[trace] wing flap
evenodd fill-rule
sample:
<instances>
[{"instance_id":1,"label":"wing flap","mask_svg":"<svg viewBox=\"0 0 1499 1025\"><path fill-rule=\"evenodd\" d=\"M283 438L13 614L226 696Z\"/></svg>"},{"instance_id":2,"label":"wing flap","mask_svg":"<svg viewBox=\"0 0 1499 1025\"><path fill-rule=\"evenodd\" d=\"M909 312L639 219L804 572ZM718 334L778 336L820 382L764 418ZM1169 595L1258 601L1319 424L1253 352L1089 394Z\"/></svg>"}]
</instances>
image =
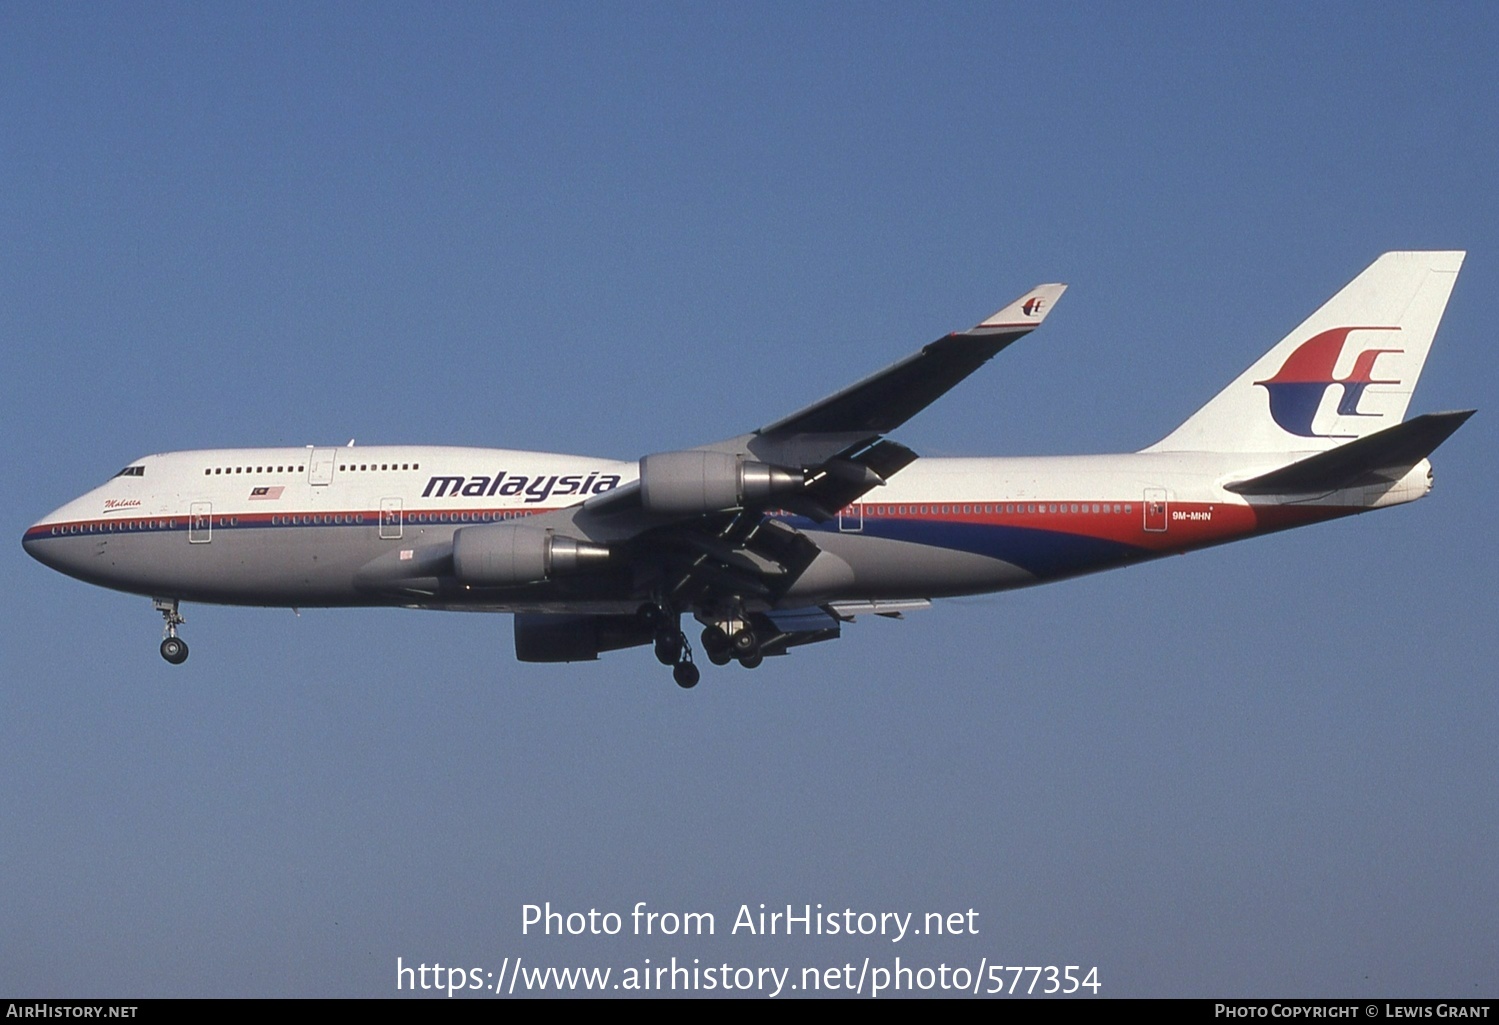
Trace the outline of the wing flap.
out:
<instances>
[{"instance_id":1,"label":"wing flap","mask_svg":"<svg viewBox=\"0 0 1499 1025\"><path fill-rule=\"evenodd\" d=\"M923 610L931 607L932 603L929 599L879 599L881 600L832 602L824 606L841 620L852 620L856 615L869 614L890 618L903 618L904 612Z\"/></svg>"}]
</instances>

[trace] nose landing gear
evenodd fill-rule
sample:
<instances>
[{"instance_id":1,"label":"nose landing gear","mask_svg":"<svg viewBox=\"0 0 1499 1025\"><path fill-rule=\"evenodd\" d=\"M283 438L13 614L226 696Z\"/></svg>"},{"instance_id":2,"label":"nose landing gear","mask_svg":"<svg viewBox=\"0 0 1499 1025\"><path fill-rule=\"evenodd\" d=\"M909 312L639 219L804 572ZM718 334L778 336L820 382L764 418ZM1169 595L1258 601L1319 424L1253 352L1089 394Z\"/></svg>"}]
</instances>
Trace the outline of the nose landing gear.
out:
<instances>
[{"instance_id":1,"label":"nose landing gear","mask_svg":"<svg viewBox=\"0 0 1499 1025\"><path fill-rule=\"evenodd\" d=\"M189 652L187 643L177 636L177 627L186 621L178 612L178 600L153 599L154 608L161 613L165 622L165 636L160 646L160 654L169 664L180 665L187 659Z\"/></svg>"}]
</instances>

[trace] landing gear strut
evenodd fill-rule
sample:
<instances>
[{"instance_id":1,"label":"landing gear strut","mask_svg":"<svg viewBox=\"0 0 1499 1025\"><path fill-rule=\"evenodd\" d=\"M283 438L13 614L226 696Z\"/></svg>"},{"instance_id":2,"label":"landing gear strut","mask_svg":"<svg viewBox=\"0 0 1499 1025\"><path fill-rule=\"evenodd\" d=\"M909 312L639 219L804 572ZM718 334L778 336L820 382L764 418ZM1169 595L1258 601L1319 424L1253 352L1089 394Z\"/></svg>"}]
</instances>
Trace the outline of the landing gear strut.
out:
<instances>
[{"instance_id":1,"label":"landing gear strut","mask_svg":"<svg viewBox=\"0 0 1499 1025\"><path fill-rule=\"evenodd\" d=\"M183 664L190 653L186 642L177 636L177 627L186 621L178 612L178 600L153 599L154 608L161 613L165 622L165 636L160 646L161 656L169 663L175 665Z\"/></svg>"},{"instance_id":2,"label":"landing gear strut","mask_svg":"<svg viewBox=\"0 0 1499 1025\"><path fill-rule=\"evenodd\" d=\"M692 659L692 650L685 634L680 627L680 616L659 604L642 605L638 614L644 620L655 627L654 652L658 660L664 665L672 665L674 681L682 688L691 689L700 681L700 672Z\"/></svg>"}]
</instances>

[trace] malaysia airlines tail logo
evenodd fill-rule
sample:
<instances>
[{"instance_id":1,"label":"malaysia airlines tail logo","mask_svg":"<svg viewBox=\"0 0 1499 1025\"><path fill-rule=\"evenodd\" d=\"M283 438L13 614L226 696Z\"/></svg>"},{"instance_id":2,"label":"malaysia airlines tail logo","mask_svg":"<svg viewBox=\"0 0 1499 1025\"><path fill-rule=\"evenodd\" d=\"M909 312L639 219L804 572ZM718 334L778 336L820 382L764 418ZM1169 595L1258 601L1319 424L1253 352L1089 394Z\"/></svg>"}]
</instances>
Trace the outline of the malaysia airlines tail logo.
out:
<instances>
[{"instance_id":1,"label":"malaysia airlines tail logo","mask_svg":"<svg viewBox=\"0 0 1499 1025\"><path fill-rule=\"evenodd\" d=\"M1033 317L1038 316L1045 305L1045 300L1040 297L1031 297L1021 307L1023 313L1029 317Z\"/></svg>"},{"instance_id":2,"label":"malaysia airlines tail logo","mask_svg":"<svg viewBox=\"0 0 1499 1025\"><path fill-rule=\"evenodd\" d=\"M1354 326L1329 329L1313 336L1295 349L1272 378L1254 383L1267 389L1272 419L1287 432L1304 437L1342 437L1346 435L1322 434L1313 430L1313 422L1328 388L1340 385L1342 392L1336 414L1343 417L1380 415L1359 411L1359 402L1369 385L1395 385L1401 381L1373 378L1375 363L1381 355L1405 351L1392 348L1371 348L1360 352L1351 371L1342 379L1332 376L1350 334L1356 331L1399 331L1398 327L1372 327Z\"/></svg>"}]
</instances>

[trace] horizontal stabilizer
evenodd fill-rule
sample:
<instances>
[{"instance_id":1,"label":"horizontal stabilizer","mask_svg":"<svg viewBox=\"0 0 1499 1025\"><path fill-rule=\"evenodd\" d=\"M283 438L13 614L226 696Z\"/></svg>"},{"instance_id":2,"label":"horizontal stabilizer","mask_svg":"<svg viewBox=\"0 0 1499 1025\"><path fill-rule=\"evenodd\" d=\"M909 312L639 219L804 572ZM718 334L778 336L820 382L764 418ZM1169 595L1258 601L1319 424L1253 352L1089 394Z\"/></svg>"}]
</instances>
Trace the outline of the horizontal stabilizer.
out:
<instances>
[{"instance_id":1,"label":"horizontal stabilizer","mask_svg":"<svg viewBox=\"0 0 1499 1025\"><path fill-rule=\"evenodd\" d=\"M1369 484L1385 483L1399 479L1452 435L1475 411L1465 410L1424 415L1251 479L1225 485L1227 490L1246 495L1322 493Z\"/></svg>"}]
</instances>

